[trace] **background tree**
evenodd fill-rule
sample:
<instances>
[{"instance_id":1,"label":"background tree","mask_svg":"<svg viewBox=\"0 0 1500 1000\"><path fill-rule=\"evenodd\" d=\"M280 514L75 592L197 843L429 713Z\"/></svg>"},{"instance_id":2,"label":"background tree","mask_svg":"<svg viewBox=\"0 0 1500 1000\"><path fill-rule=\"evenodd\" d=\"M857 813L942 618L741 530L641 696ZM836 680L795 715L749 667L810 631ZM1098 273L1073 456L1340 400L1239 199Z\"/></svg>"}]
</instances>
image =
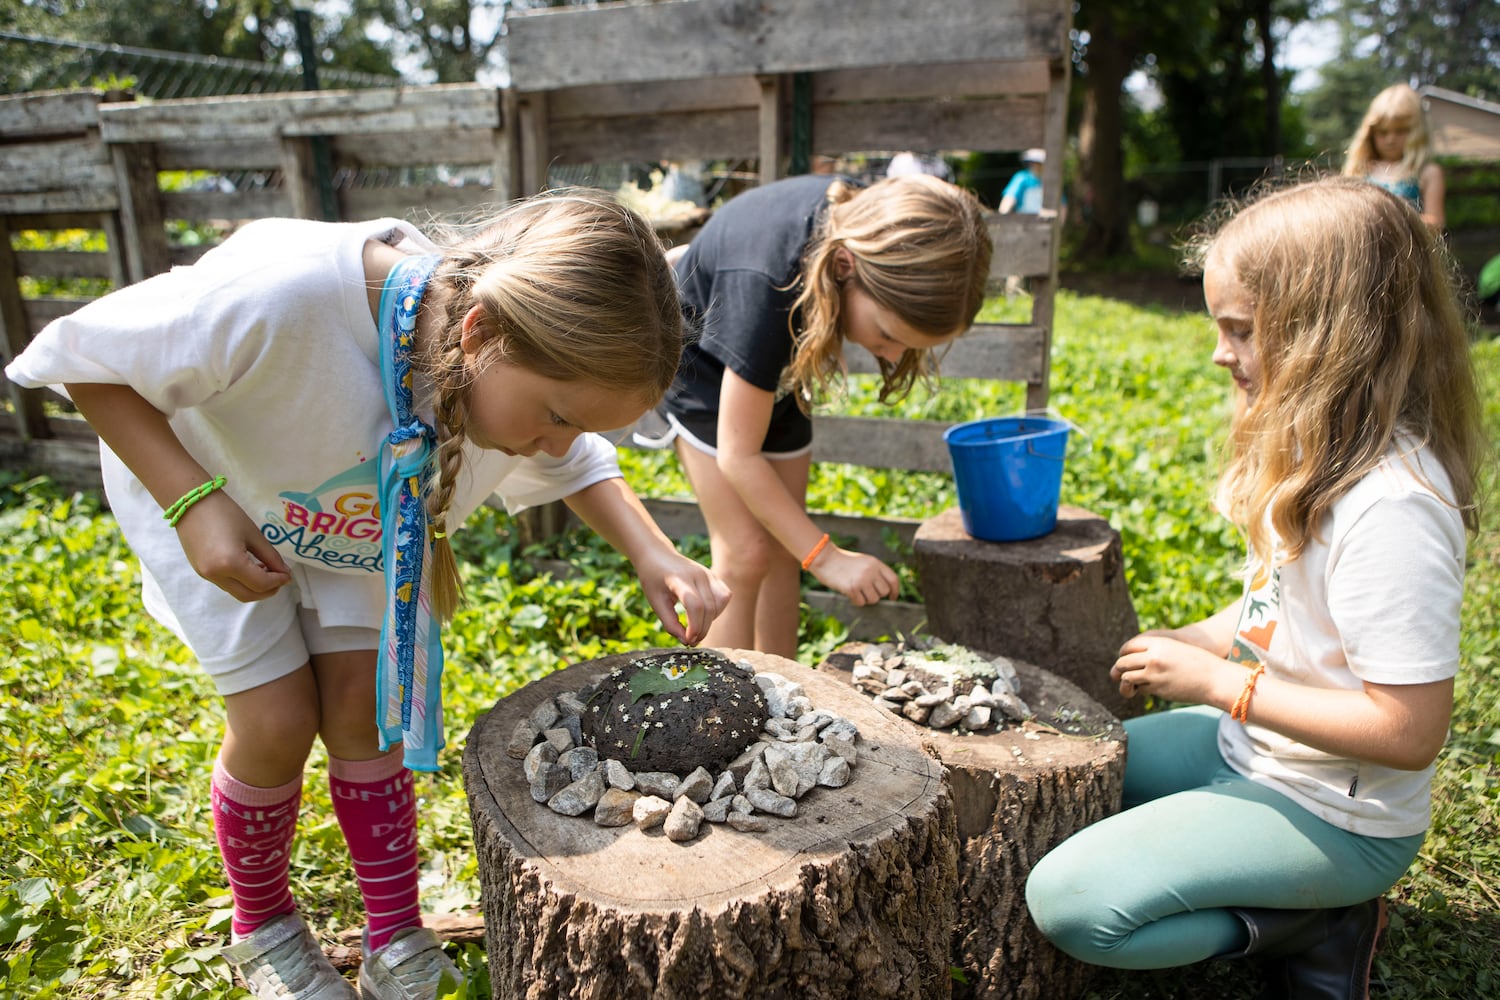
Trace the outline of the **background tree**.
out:
<instances>
[{"instance_id":1,"label":"background tree","mask_svg":"<svg viewBox=\"0 0 1500 1000\"><path fill-rule=\"evenodd\" d=\"M1500 3L1483 0L1329 0L1324 11L1337 27L1339 38L1337 57L1320 70L1319 83L1304 96L1309 144L1340 158L1373 95L1397 81L1419 86L1431 84L1474 97L1500 101Z\"/></svg>"}]
</instances>

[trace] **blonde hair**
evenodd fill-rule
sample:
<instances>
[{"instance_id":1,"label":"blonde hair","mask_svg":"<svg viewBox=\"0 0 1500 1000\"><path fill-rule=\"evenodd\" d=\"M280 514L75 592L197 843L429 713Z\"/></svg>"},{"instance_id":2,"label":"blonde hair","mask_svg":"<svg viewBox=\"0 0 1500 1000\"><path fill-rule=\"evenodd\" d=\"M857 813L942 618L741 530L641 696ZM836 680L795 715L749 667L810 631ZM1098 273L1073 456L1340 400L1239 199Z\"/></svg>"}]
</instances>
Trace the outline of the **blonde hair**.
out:
<instances>
[{"instance_id":1,"label":"blonde hair","mask_svg":"<svg viewBox=\"0 0 1500 1000\"><path fill-rule=\"evenodd\" d=\"M1402 176L1416 177L1430 159L1430 137L1420 95L1407 84L1397 84L1386 88L1373 99L1348 148L1342 173L1347 176L1364 177L1378 158L1372 134L1376 128L1408 128L1408 133L1401 162Z\"/></svg>"},{"instance_id":2,"label":"blonde hair","mask_svg":"<svg viewBox=\"0 0 1500 1000\"><path fill-rule=\"evenodd\" d=\"M1467 331L1456 299L1448 263L1428 226L1408 203L1377 186L1348 177L1333 177L1271 192L1233 215L1215 234L1199 240L1191 252L1197 263L1226 268L1253 300L1251 336L1262 371L1254 399L1241 400L1231 428L1219 494L1231 518L1246 529L1255 562L1290 562L1302 552L1333 503L1380 462L1398 436L1432 449L1452 485L1451 501L1471 532L1478 529L1478 475L1487 451ZM1273 551L1272 530L1282 547Z\"/></svg>"},{"instance_id":3,"label":"blonde hair","mask_svg":"<svg viewBox=\"0 0 1500 1000\"><path fill-rule=\"evenodd\" d=\"M637 397L643 412L661 400L675 376L682 348L682 320L675 283L659 239L649 224L606 194L564 189L511 204L488 224L464 238L452 232L438 242L453 241L433 275L422 307L438 310L437 332L419 360L431 383L437 429L436 478L426 495L430 523L443 535L461 466L473 374L498 361L514 364L551 380L595 382L604 393ZM441 621L450 618L463 596L447 537L435 538L432 607ZM484 340L476 366L466 366L462 344L464 317L476 304L484 310L477 326Z\"/></svg>"},{"instance_id":4,"label":"blonde hair","mask_svg":"<svg viewBox=\"0 0 1500 1000\"><path fill-rule=\"evenodd\" d=\"M853 271L847 279L876 302L919 332L941 340L968 326L982 306L993 248L980 204L970 192L930 175L885 178L863 189L836 182L827 190L828 208L820 228L804 254L799 291L791 315L800 318L800 330L793 327L794 355L782 380L806 411L813 395L829 391L836 374L843 373L842 293L835 256L843 248L852 256ZM905 396L918 378L926 379L935 371L930 350L907 350L897 364L879 360L883 381L879 400L889 402Z\"/></svg>"}]
</instances>

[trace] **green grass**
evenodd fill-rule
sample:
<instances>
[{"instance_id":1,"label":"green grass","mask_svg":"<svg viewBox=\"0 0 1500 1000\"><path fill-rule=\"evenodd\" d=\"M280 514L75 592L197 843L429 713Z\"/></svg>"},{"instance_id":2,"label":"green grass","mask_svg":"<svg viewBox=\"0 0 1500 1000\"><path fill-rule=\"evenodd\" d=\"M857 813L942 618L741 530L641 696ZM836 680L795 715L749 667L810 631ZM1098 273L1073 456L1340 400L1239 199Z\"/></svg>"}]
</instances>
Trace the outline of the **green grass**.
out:
<instances>
[{"instance_id":1,"label":"green grass","mask_svg":"<svg viewBox=\"0 0 1500 1000\"><path fill-rule=\"evenodd\" d=\"M207 814L208 780L222 725L217 700L185 650L139 610L136 564L94 497L61 495L45 482L0 481L0 558L9 598L0 610L0 996L239 998L216 954L228 933L228 901ZM1144 628L1210 613L1232 597L1240 543L1210 510L1209 495L1228 401L1226 380L1209 362L1212 338L1208 320L1064 294L1058 298L1052 408L1082 430L1064 476L1063 500L1104 514L1121 531L1133 597ZM459 766L466 724L508 692L567 663L667 642L620 558L585 533L571 533L538 552L522 551L504 516L485 511L460 536L471 600L449 630L446 702L451 742L440 773L421 780L425 909L445 912L477 906L479 887ZM1463 663L1451 737L1438 769L1434 826L1421 855L1392 893L1393 927L1377 960L1377 998L1475 998L1500 989L1500 808L1500 517L1492 507L1474 548L1464 613ZM293 864L300 900L318 929L333 932L362 920L316 750ZM927 517L954 503L947 478L821 468L811 491L817 506ZM1257 982L1244 963L1208 963L1179 971L1095 974L1089 998L1250 998ZM903 414L934 419L963 419L1017 410L1016 387L961 383L907 402ZM626 464L634 481L684 490L671 458L633 453ZM1491 432L1500 437L1500 343L1475 347L1486 380ZM801 659L814 663L843 636L838 624L808 613ZM530 565L537 555L569 559L580 571L563 582L535 574ZM861 382L843 409L873 413L873 388ZM483 950L470 945L457 958L484 985ZM701 559L705 548L698 538L684 546Z\"/></svg>"}]
</instances>

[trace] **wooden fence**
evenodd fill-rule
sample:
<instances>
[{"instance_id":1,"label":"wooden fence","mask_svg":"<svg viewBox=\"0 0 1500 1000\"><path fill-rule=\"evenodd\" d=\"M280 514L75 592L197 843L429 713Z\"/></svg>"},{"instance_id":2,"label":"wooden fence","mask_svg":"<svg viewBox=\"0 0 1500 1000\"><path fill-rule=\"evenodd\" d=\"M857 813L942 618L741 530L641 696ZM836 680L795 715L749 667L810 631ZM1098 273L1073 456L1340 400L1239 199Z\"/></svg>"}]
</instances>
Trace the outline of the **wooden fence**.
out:
<instances>
[{"instance_id":1,"label":"wooden fence","mask_svg":"<svg viewBox=\"0 0 1500 1000\"><path fill-rule=\"evenodd\" d=\"M1063 0L671 0L515 13L509 18L511 87L456 85L142 102L87 91L0 97L0 311L6 360L47 322L81 305L76 297L22 297L20 279L97 277L117 286L192 260L203 250L171 241L180 221L231 227L254 217L324 215L318 168L330 168L339 219L391 216L422 220L541 190L563 165L693 159L754 159L762 182L782 176L798 147L833 156L859 151L1046 148L1043 215L993 217L994 275L1029 275L1033 292L1030 322L976 326L956 342L943 361L943 376L1025 382L1028 409L1046 405L1070 50L1070 4ZM936 472L951 471L940 422L817 416L814 461ZM93 443L78 419L47 412L45 394L8 385L14 417L0 432L0 462L44 469L69 482L95 482ZM887 559L900 560L918 521L817 515L825 529ZM107 250L97 253L14 250L11 233L75 228L103 231ZM693 504L647 497L653 512L673 537L704 530ZM922 608L887 603L862 615L864 633L912 627ZM210 180L202 189L163 189L163 173L186 171ZM839 597L808 595L847 620L854 617ZM851 371L875 371L863 352L850 352ZM900 541L893 553L883 541L891 530ZM347 183L373 174L385 183Z\"/></svg>"}]
</instances>

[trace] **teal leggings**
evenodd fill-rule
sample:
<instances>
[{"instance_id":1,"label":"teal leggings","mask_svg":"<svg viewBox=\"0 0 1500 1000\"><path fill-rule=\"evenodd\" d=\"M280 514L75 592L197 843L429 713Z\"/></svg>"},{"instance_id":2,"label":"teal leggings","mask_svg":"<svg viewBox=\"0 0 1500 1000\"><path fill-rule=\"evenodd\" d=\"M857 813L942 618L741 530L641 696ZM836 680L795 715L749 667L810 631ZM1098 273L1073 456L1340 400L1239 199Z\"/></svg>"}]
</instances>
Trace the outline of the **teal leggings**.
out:
<instances>
[{"instance_id":1,"label":"teal leggings","mask_svg":"<svg viewBox=\"0 0 1500 1000\"><path fill-rule=\"evenodd\" d=\"M1215 741L1221 711L1195 706L1127 720L1128 751L1124 785L1124 811L1081 830L1050 852L1034 867L1026 886L1027 905L1038 928L1062 951L1091 964L1130 969L1170 968L1242 950L1248 942L1246 929L1227 907L1299 909L1342 907L1384 894L1405 872L1422 844L1423 834L1397 838L1360 837L1324 822L1276 791L1247 780L1223 762Z\"/></svg>"}]
</instances>

